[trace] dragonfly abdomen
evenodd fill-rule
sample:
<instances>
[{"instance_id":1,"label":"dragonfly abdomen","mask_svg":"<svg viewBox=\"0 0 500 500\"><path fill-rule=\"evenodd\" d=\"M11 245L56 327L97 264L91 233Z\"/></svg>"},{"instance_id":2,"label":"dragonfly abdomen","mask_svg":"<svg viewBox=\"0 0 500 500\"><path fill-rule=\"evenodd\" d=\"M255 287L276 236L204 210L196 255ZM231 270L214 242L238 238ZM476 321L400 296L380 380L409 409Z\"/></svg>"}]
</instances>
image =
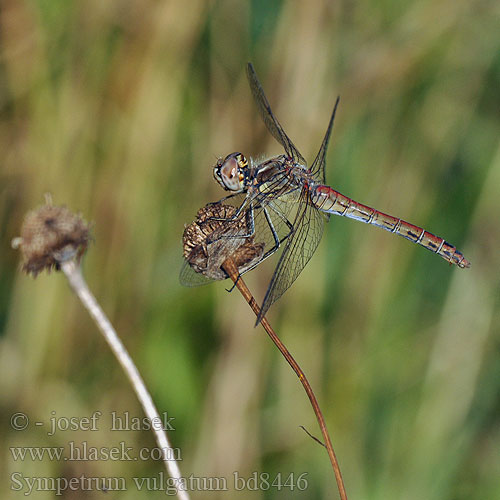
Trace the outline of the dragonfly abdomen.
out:
<instances>
[{"instance_id":1,"label":"dragonfly abdomen","mask_svg":"<svg viewBox=\"0 0 500 500\"><path fill-rule=\"evenodd\" d=\"M311 202L320 210L327 213L343 216L376 226L403 237L426 248L442 257L451 264L455 264L461 268L469 268L470 264L460 251L440 237L436 236L420 227L411 224L399 218L394 217L357 202L347 197L327 186L317 184L311 192Z\"/></svg>"}]
</instances>

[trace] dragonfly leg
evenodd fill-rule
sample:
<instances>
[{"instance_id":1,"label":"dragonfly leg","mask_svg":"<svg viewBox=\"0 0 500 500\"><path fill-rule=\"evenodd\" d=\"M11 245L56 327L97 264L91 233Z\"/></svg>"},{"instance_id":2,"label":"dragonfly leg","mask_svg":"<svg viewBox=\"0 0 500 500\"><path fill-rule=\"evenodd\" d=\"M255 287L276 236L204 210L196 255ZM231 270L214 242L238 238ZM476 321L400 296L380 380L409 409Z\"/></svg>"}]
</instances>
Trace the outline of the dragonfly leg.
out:
<instances>
[{"instance_id":1,"label":"dragonfly leg","mask_svg":"<svg viewBox=\"0 0 500 500\"><path fill-rule=\"evenodd\" d=\"M239 233L235 234L225 235L223 234L214 239L210 239L209 244L216 242L222 239L247 238L253 237L255 233L254 210L253 204L250 204L250 208L246 211L245 215L246 221L246 225L249 233L243 234ZM225 219L223 218L212 218L209 220L216 220L229 221L233 220L233 216Z\"/></svg>"},{"instance_id":2,"label":"dragonfly leg","mask_svg":"<svg viewBox=\"0 0 500 500\"><path fill-rule=\"evenodd\" d=\"M283 221L287 226L289 230L287 234L280 239L274 226L272 220L266 207L263 207L263 211L268 224L274 239L274 246L265 253L260 259L247 269L246 268L245 273L250 271L270 256L276 252L284 241L292 234L293 230L293 226L288 219L275 208L273 210Z\"/></svg>"},{"instance_id":3,"label":"dragonfly leg","mask_svg":"<svg viewBox=\"0 0 500 500\"><path fill-rule=\"evenodd\" d=\"M289 230L287 234L280 240L278 235L275 229L268 211L265 207L264 209L264 213L269 226L273 236L275 242L275 246L269 250L264 254L263 259L268 257L277 251L281 244L292 234L293 230L293 226L286 216L284 216L280 211L273 207L273 210L283 221L287 226Z\"/></svg>"},{"instance_id":4,"label":"dragonfly leg","mask_svg":"<svg viewBox=\"0 0 500 500\"><path fill-rule=\"evenodd\" d=\"M237 285L238 282L241 276L241 274L239 273L236 280L231 287L232 288L226 289L228 288L224 289L229 293L231 293Z\"/></svg>"},{"instance_id":5,"label":"dragonfly leg","mask_svg":"<svg viewBox=\"0 0 500 500\"><path fill-rule=\"evenodd\" d=\"M250 202L250 197L251 196L247 195L244 200L237 209L235 213L229 217L211 217L207 220L222 221L233 221L239 218L242 212L246 207ZM209 205L216 205L221 203L228 199L238 195L240 193L236 193L226 196L216 202L207 203Z\"/></svg>"},{"instance_id":6,"label":"dragonfly leg","mask_svg":"<svg viewBox=\"0 0 500 500\"><path fill-rule=\"evenodd\" d=\"M211 206L219 204L224 202L225 201L238 195L240 193L234 193L227 195L215 202L210 202L206 204L210 206Z\"/></svg>"}]
</instances>

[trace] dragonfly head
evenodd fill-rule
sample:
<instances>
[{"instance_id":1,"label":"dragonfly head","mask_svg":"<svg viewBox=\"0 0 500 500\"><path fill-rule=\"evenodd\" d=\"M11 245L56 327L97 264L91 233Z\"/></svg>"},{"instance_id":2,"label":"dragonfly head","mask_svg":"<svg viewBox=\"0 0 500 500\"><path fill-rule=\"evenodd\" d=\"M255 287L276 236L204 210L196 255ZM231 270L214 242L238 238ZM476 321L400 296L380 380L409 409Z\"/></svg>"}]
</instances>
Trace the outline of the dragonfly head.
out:
<instances>
[{"instance_id":1,"label":"dragonfly head","mask_svg":"<svg viewBox=\"0 0 500 500\"><path fill-rule=\"evenodd\" d=\"M240 192L244 190L248 173L248 162L243 154L236 152L228 155L225 159L220 158L215 166L213 171L214 177L219 184L226 190L234 192Z\"/></svg>"}]
</instances>

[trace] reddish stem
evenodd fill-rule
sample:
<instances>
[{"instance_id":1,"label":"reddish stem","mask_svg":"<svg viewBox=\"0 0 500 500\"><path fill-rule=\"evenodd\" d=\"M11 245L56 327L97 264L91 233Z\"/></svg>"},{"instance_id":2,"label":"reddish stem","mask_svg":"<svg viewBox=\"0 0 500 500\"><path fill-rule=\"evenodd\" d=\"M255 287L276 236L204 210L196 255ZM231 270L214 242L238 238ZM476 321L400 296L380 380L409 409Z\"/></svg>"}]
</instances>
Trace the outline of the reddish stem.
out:
<instances>
[{"instance_id":1,"label":"reddish stem","mask_svg":"<svg viewBox=\"0 0 500 500\"><path fill-rule=\"evenodd\" d=\"M304 388L309 398L319 424L333 469L335 476L341 500L347 500L347 496L340 469L325 422L324 418L314 393L303 371L285 346L276 334L265 317L262 317L261 323L267 333L298 377ZM260 311L259 307L238 271L236 266L231 258L228 258L221 267L227 273L258 318Z\"/></svg>"}]
</instances>

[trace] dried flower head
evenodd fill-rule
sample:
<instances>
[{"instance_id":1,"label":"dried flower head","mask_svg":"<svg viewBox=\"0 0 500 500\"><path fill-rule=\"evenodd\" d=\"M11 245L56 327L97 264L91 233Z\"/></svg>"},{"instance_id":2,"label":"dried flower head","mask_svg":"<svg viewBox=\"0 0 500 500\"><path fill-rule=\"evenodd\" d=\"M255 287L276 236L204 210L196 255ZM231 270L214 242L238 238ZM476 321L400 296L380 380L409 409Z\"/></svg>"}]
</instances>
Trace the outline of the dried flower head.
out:
<instances>
[{"instance_id":1,"label":"dried flower head","mask_svg":"<svg viewBox=\"0 0 500 500\"><path fill-rule=\"evenodd\" d=\"M264 250L264 243L254 243L254 236L248 236L249 230L245 216L236 217L237 210L234 206L219 203L206 205L198 211L196 220L186 227L183 236L183 251L184 257L194 271L214 280L222 280L228 277L226 273L221 267L225 260L231 257L239 270L242 274L261 258Z\"/></svg>"},{"instance_id":2,"label":"dried flower head","mask_svg":"<svg viewBox=\"0 0 500 500\"><path fill-rule=\"evenodd\" d=\"M74 214L64 206L54 206L50 204L46 204L35 210L28 213L25 218L21 230L21 236L16 238L12 242L12 246L21 250L23 261L22 269L27 273L31 273L35 277L44 269L50 271L53 267L59 270L59 264L66 260L74 259L79 260L87 248L90 237L89 225L78 215Z\"/></svg>"}]
</instances>

